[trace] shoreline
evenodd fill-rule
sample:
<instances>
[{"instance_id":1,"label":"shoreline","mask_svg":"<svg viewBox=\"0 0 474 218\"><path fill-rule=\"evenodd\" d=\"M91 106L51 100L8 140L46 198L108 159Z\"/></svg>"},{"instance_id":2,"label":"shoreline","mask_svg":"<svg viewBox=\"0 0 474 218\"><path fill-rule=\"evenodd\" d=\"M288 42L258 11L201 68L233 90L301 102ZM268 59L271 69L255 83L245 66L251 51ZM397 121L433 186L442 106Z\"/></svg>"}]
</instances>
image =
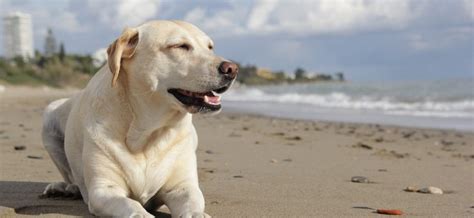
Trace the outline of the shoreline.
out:
<instances>
[{"instance_id":1,"label":"shoreline","mask_svg":"<svg viewBox=\"0 0 474 218\"><path fill-rule=\"evenodd\" d=\"M242 102L232 101L225 101L225 95L223 105L224 111L229 111L233 113L251 114L261 116L266 116L278 118L288 119L305 120L319 122L328 122L362 124L372 124L394 126L410 128L418 128L474 132L474 118L451 118L407 115L401 115L385 114L379 111L361 111L336 108L322 108L309 105L284 105L276 103L262 102L255 103L253 102L246 104Z\"/></svg>"},{"instance_id":2,"label":"shoreline","mask_svg":"<svg viewBox=\"0 0 474 218\"><path fill-rule=\"evenodd\" d=\"M385 125L299 120L229 112L224 104L224 112L215 116L194 116L193 122L198 133L199 145L197 150L199 181L206 200L206 213L216 217L260 217L264 216L279 217L364 217L376 215L373 210L366 208L400 209L408 216L468 217L474 214L473 204L474 186L472 182L472 170L474 166L474 133L460 131L402 127ZM79 216L91 217L85 204L79 200L74 201L62 199L41 199L37 197L48 183L61 181L61 177L41 143L41 116L44 108L50 101L73 94L74 90L60 90L22 87L9 89L0 94L0 173L0 216L14 216L29 217L36 216L53 217L62 216L66 217ZM423 187L433 186L441 188L446 194L441 195L414 193L402 191L408 186ZM353 176L367 177L370 183L355 183L350 181ZM159 217L167 217L166 208L160 210Z\"/></svg>"}]
</instances>

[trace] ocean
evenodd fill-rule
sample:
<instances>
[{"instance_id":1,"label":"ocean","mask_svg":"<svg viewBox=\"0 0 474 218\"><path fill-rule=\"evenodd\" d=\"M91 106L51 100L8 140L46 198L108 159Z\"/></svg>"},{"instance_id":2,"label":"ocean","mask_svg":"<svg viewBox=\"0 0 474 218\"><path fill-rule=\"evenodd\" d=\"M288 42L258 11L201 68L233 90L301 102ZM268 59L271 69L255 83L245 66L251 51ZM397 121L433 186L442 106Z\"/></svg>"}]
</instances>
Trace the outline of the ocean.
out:
<instances>
[{"instance_id":1,"label":"ocean","mask_svg":"<svg viewBox=\"0 0 474 218\"><path fill-rule=\"evenodd\" d=\"M387 124L403 126L474 131L474 78L465 79L435 80L431 81L355 82L333 82L289 85L257 86L248 87L242 86L236 87L228 91L223 98L224 110L249 113L288 118L312 120L345 122Z\"/></svg>"}]
</instances>

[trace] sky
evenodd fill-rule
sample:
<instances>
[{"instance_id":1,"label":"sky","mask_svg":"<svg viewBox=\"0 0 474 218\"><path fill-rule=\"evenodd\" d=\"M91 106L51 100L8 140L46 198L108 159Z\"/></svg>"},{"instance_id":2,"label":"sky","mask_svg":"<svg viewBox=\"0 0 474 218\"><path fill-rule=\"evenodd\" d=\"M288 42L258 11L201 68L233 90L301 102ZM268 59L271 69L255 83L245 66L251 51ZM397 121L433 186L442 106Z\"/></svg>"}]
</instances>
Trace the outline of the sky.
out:
<instances>
[{"instance_id":1,"label":"sky","mask_svg":"<svg viewBox=\"0 0 474 218\"><path fill-rule=\"evenodd\" d=\"M148 20L159 19L176 19L190 21L214 39L216 53L226 58L245 64L252 64L274 70L281 70L291 73L299 66L310 72L344 72L349 80L403 80L446 79L474 77L473 63L474 37L474 0L274 0L206 0L202 1L168 0L163 1L155 0L0 0L0 15L15 11L19 11L32 14L35 48L43 52L45 34L48 28L52 28L57 40L63 42L67 52L86 54L108 46L126 26L135 26ZM4 26L0 26L1 34Z\"/></svg>"}]
</instances>

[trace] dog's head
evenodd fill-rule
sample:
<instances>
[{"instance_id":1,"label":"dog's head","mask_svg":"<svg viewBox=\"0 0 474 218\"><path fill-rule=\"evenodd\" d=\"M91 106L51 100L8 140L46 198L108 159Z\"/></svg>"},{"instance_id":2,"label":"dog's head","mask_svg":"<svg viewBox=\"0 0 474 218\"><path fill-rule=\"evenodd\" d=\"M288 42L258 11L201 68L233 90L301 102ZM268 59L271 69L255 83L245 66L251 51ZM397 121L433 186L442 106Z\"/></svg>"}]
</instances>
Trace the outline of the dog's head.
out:
<instances>
[{"instance_id":1,"label":"dog's head","mask_svg":"<svg viewBox=\"0 0 474 218\"><path fill-rule=\"evenodd\" d=\"M107 48L108 58L108 66L113 75L112 86L117 86L119 80L122 85L126 85L132 96L155 96L162 101L171 104L175 109L192 113L203 113L220 111L221 107L220 95L229 89L237 76L238 68L236 64L216 55L213 50L214 44L208 36L192 24L181 21L152 21L134 28L126 28L118 39Z\"/></svg>"}]
</instances>

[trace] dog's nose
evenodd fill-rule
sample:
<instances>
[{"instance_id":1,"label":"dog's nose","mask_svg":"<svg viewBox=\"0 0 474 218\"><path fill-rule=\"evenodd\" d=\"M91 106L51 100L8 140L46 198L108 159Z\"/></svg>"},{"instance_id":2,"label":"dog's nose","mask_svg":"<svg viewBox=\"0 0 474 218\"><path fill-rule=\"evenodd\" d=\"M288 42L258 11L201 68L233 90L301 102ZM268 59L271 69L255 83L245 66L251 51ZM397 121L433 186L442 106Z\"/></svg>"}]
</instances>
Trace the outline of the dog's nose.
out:
<instances>
[{"instance_id":1,"label":"dog's nose","mask_svg":"<svg viewBox=\"0 0 474 218\"><path fill-rule=\"evenodd\" d=\"M225 61L221 63L218 69L219 73L224 75L228 77L233 79L234 78L237 76L239 69L237 65L237 64L230 62Z\"/></svg>"}]
</instances>

